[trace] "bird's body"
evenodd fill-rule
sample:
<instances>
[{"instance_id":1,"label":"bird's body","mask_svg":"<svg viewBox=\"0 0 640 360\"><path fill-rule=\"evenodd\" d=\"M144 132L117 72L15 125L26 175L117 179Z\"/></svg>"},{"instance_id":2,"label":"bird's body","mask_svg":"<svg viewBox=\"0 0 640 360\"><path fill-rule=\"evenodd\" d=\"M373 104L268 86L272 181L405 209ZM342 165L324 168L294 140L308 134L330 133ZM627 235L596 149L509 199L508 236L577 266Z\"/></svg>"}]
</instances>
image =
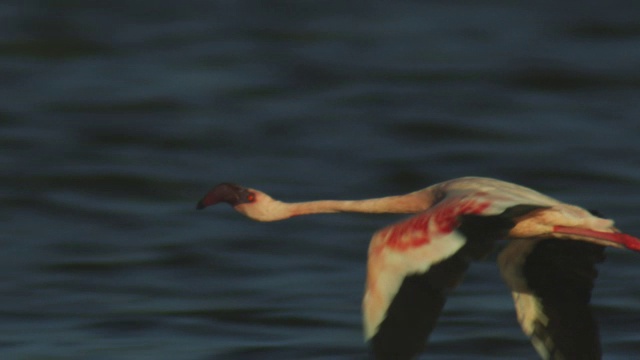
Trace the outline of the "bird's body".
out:
<instances>
[{"instance_id":1,"label":"bird's body","mask_svg":"<svg viewBox=\"0 0 640 360\"><path fill-rule=\"evenodd\" d=\"M296 203L281 202L260 191L226 183L214 187L198 204L199 209L220 202L227 202L244 215L257 221L274 221L307 214L340 212L387 213L414 213L412 217L384 228L375 233L369 246L366 287L363 303L364 337L371 342L376 359L411 359L422 351L444 305L446 294L460 282L470 262L490 253L498 239L511 240L497 259L503 278L512 291L518 318L523 330L543 358L567 358L596 359L600 357L598 332L588 305L595 274L595 263L601 261L603 245L640 251L640 239L619 232L613 225L613 221L597 216L577 206L566 204L528 188L495 179L468 177L444 182L404 195L364 200L342 201L327 200Z\"/></svg>"}]
</instances>

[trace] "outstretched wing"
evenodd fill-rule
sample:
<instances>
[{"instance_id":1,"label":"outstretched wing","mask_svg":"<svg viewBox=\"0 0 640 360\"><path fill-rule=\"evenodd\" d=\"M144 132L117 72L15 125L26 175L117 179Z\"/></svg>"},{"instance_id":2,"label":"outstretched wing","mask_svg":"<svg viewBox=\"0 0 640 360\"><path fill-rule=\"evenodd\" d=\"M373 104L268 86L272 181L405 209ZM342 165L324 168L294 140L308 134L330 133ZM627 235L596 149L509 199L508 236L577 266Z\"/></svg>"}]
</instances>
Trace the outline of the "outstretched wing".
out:
<instances>
[{"instance_id":1,"label":"outstretched wing","mask_svg":"<svg viewBox=\"0 0 640 360\"><path fill-rule=\"evenodd\" d=\"M601 352L598 329L589 304L594 281L597 276L596 264L604 260L604 247L586 242L554 239L532 240L513 240L500 255L499 262L503 277L511 289L519 321L523 330L530 338L537 352L545 359L601 359Z\"/></svg>"},{"instance_id":2,"label":"outstretched wing","mask_svg":"<svg viewBox=\"0 0 640 360\"><path fill-rule=\"evenodd\" d=\"M422 351L444 305L447 292L456 287L461 280L471 260L482 257L491 251L495 240L503 237L514 225L513 219L540 208L540 206L520 205L500 209L487 199L468 197L446 199L428 210L405 221L383 229L374 235L369 250L367 287L363 303L365 337L371 341L376 359L411 359Z\"/></svg>"},{"instance_id":3,"label":"outstretched wing","mask_svg":"<svg viewBox=\"0 0 640 360\"><path fill-rule=\"evenodd\" d=\"M406 275L402 281L401 285L386 311L385 317L376 330L371 342L376 359L412 359L424 349L428 337L433 329L445 303L447 292L458 285L470 263L461 255L462 249L448 259L434 265L425 273Z\"/></svg>"}]
</instances>

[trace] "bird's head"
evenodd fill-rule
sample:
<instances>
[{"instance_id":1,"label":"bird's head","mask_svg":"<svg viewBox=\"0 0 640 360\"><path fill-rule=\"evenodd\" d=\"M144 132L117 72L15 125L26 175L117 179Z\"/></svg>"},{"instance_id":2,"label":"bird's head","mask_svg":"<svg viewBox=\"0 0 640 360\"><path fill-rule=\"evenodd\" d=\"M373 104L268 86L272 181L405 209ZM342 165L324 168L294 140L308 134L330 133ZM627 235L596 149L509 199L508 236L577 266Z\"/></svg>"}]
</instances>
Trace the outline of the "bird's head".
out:
<instances>
[{"instance_id":1,"label":"bird's head","mask_svg":"<svg viewBox=\"0 0 640 360\"><path fill-rule=\"evenodd\" d=\"M261 221L269 221L280 220L275 217L275 205L279 203L268 195L255 189L247 188L231 183L221 183L212 188L197 204L196 208L200 210L219 203L227 203L240 213L254 220Z\"/></svg>"}]
</instances>

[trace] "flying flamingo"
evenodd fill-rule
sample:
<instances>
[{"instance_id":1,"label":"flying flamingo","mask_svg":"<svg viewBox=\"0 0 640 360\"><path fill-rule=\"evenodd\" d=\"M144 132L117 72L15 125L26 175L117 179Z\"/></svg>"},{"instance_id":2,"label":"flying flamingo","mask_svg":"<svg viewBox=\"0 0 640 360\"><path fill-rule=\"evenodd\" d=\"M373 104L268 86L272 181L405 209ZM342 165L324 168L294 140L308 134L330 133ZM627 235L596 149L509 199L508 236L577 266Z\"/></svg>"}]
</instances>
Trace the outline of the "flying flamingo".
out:
<instances>
[{"instance_id":1,"label":"flying flamingo","mask_svg":"<svg viewBox=\"0 0 640 360\"><path fill-rule=\"evenodd\" d=\"M376 213L407 213L416 215L377 231L371 239L368 254L366 289L363 301L364 332L366 340L370 341L376 359L413 359L422 351L444 305L447 292L460 283L470 261L484 257L491 252L497 239L509 239L508 244L497 258L501 274L511 291L520 325L541 357L545 359L600 359L601 353L598 329L588 304L597 272L594 265L604 259L603 251L606 246L640 251L640 239L620 232L611 221L577 206L564 203L525 187L491 178L465 177L447 181L404 195L352 201L327 200L293 203L281 202L260 191L224 182L211 189L197 205L198 210L224 201L250 219L261 221L275 221L308 214L343 212Z\"/></svg>"}]
</instances>

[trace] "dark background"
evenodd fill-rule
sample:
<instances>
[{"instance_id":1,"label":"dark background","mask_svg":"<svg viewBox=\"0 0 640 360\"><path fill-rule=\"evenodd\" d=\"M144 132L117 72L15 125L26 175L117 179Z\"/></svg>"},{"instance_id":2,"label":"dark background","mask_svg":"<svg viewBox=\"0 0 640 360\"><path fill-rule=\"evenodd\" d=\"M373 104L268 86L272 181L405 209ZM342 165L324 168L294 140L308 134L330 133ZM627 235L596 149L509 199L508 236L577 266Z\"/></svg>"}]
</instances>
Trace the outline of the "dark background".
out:
<instances>
[{"instance_id":1,"label":"dark background","mask_svg":"<svg viewBox=\"0 0 640 360\"><path fill-rule=\"evenodd\" d=\"M261 189L283 200L364 198L409 192L449 178L472 175L496 177L526 185L563 200L600 210L626 231L640 236L640 2L631 9L629 2L391 1L21 1L0 3L0 224L0 357L12 359L363 359L368 351L362 340L360 309L368 241L373 231L400 218L380 215L322 215L269 224L253 223L224 206L196 213L195 203L212 185L226 180ZM535 358L535 353L516 323L511 298L492 259L474 264L464 283L450 298L424 359L492 359ZM609 249L593 298L607 360L631 358L640 351L640 257L630 252Z\"/></svg>"}]
</instances>

